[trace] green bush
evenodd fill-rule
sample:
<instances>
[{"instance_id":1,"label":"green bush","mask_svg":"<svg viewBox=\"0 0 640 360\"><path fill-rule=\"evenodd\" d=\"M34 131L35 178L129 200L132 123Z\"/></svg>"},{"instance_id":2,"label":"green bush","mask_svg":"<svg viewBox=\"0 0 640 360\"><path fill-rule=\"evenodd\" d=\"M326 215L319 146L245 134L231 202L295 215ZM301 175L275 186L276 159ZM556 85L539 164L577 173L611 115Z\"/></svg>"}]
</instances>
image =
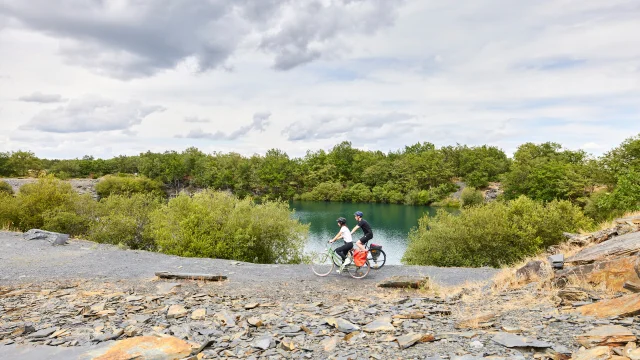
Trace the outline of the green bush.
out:
<instances>
[{"instance_id":1,"label":"green bush","mask_svg":"<svg viewBox=\"0 0 640 360\"><path fill-rule=\"evenodd\" d=\"M5 193L11 195L15 194L11 185L4 181L0 180L0 193Z\"/></svg>"},{"instance_id":2,"label":"green bush","mask_svg":"<svg viewBox=\"0 0 640 360\"><path fill-rule=\"evenodd\" d=\"M309 225L304 225L293 219L287 203L283 202L268 202L256 205L251 199L240 200L232 195L226 193L207 190L193 196L179 195L152 213L148 234L155 239L159 251L175 255L193 257L205 257L229 259L259 263L299 263L302 258L302 252Z\"/></svg>"},{"instance_id":3,"label":"green bush","mask_svg":"<svg viewBox=\"0 0 640 360\"><path fill-rule=\"evenodd\" d=\"M117 194L123 195L127 195L141 193L149 193L155 196L164 196L165 194L162 189L162 183L142 176L135 177L131 176L106 176L97 183L95 188L98 195L102 198Z\"/></svg>"},{"instance_id":4,"label":"green bush","mask_svg":"<svg viewBox=\"0 0 640 360\"><path fill-rule=\"evenodd\" d=\"M336 182L324 182L317 185L312 191L302 194L300 197L301 200L310 201L341 201L343 192L344 190L341 184Z\"/></svg>"},{"instance_id":5,"label":"green bush","mask_svg":"<svg viewBox=\"0 0 640 360\"><path fill-rule=\"evenodd\" d=\"M563 239L562 232L589 228L593 226L591 220L584 216L579 208L566 201L553 201L544 205L523 196L508 202L492 202L481 206L466 208L456 215L440 210L434 218L426 216L419 220L419 226L409 233L409 245L402 262L413 265L460 266L470 267L489 266L496 267L517 262L528 256L534 255L551 245L560 243Z\"/></svg>"},{"instance_id":6,"label":"green bush","mask_svg":"<svg viewBox=\"0 0 640 360\"><path fill-rule=\"evenodd\" d=\"M585 213L596 220L601 221L609 220L623 215L627 212L636 211L640 210L640 172L630 171L628 173L619 176L615 188L610 192L603 191L592 194L585 207Z\"/></svg>"},{"instance_id":7,"label":"green bush","mask_svg":"<svg viewBox=\"0 0 640 360\"><path fill-rule=\"evenodd\" d=\"M84 235L88 232L91 225L95 219L97 214L97 202L88 194L82 195L74 195L68 207L58 207L44 212L43 216L44 222L42 228L51 231L65 233L76 236Z\"/></svg>"},{"instance_id":8,"label":"green bush","mask_svg":"<svg viewBox=\"0 0 640 360\"><path fill-rule=\"evenodd\" d=\"M116 245L124 245L133 249L139 249L152 250L156 248L153 240L146 231L150 221L150 214L161 206L161 202L160 198L151 194L141 194L123 195L117 194L101 199L98 205L97 218L91 225L90 229L87 235L89 240Z\"/></svg>"},{"instance_id":9,"label":"green bush","mask_svg":"<svg viewBox=\"0 0 640 360\"><path fill-rule=\"evenodd\" d=\"M461 203L463 207L468 207L483 204L484 202L484 198L483 193L479 191L472 187L465 187L461 193Z\"/></svg>"},{"instance_id":10,"label":"green bush","mask_svg":"<svg viewBox=\"0 0 640 360\"><path fill-rule=\"evenodd\" d=\"M0 229L13 229L17 227L19 220L19 206L17 198L9 194L4 192L0 192Z\"/></svg>"},{"instance_id":11,"label":"green bush","mask_svg":"<svg viewBox=\"0 0 640 360\"><path fill-rule=\"evenodd\" d=\"M37 182L23 185L18 193L16 197L19 205L18 214L18 227L24 231L34 228L44 228L46 217L55 212L70 211L74 208L75 202L79 195L75 192L70 184L54 178L53 176L40 177Z\"/></svg>"},{"instance_id":12,"label":"green bush","mask_svg":"<svg viewBox=\"0 0 640 360\"><path fill-rule=\"evenodd\" d=\"M371 201L372 197L372 193L368 186L362 183L358 183L346 189L342 194L342 201L357 202L367 202Z\"/></svg>"},{"instance_id":13,"label":"green bush","mask_svg":"<svg viewBox=\"0 0 640 360\"><path fill-rule=\"evenodd\" d=\"M466 184L472 187L477 188L483 188L487 186L488 184L489 177L488 177L487 173L480 171L475 171L471 173L464 177Z\"/></svg>"}]
</instances>

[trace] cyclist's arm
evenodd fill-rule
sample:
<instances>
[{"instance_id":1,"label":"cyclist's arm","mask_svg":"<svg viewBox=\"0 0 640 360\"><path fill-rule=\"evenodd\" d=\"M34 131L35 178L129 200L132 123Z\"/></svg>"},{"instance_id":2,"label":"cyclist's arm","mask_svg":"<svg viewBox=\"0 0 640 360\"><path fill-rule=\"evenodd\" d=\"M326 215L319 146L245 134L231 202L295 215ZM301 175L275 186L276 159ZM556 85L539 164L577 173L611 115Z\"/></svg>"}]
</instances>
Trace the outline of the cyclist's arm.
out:
<instances>
[{"instance_id":1,"label":"cyclist's arm","mask_svg":"<svg viewBox=\"0 0 640 360\"><path fill-rule=\"evenodd\" d=\"M358 225L356 225L351 232L352 236L360 227Z\"/></svg>"},{"instance_id":2,"label":"cyclist's arm","mask_svg":"<svg viewBox=\"0 0 640 360\"><path fill-rule=\"evenodd\" d=\"M342 233L340 232L329 242L334 242L339 239L343 237Z\"/></svg>"}]
</instances>

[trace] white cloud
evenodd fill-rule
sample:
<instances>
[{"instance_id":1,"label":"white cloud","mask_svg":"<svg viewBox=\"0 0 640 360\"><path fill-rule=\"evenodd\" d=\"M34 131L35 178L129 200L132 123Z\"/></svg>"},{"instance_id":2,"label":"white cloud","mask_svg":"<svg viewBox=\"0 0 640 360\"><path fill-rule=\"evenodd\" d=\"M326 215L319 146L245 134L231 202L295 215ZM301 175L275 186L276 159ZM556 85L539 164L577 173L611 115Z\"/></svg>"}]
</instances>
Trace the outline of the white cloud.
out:
<instances>
[{"instance_id":1,"label":"white cloud","mask_svg":"<svg viewBox=\"0 0 640 360\"><path fill-rule=\"evenodd\" d=\"M34 116L30 121L21 127L22 130L34 130L57 133L76 133L121 130L129 130L132 126L140 124L144 118L155 112L164 110L158 106L147 106L135 101L120 103L98 97L87 96L83 98L72 100L66 105L54 109L42 111Z\"/></svg>"},{"instance_id":2,"label":"white cloud","mask_svg":"<svg viewBox=\"0 0 640 360\"><path fill-rule=\"evenodd\" d=\"M235 140L245 136L252 132L264 132L269 123L269 119L272 113L266 112L260 112L254 114L252 123L241 127L228 134L220 131L217 131L213 133L204 131L200 128L192 129L185 135L176 135L176 138L204 139L215 140Z\"/></svg>"},{"instance_id":3,"label":"white cloud","mask_svg":"<svg viewBox=\"0 0 640 360\"><path fill-rule=\"evenodd\" d=\"M17 100L25 102L44 103L54 103L66 101L61 95L57 94L44 94L39 92L35 92L29 95L22 96Z\"/></svg>"}]
</instances>

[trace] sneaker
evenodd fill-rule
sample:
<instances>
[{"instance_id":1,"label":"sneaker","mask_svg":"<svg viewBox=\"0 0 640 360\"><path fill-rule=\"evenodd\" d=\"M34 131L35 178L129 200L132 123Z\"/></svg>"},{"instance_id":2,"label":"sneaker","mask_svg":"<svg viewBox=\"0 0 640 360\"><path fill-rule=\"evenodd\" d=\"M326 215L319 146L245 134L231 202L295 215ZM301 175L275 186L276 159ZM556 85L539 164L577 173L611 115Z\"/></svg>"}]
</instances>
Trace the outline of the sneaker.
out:
<instances>
[{"instance_id":1,"label":"sneaker","mask_svg":"<svg viewBox=\"0 0 640 360\"><path fill-rule=\"evenodd\" d=\"M337 269L336 271L339 275L341 273L341 269Z\"/></svg>"},{"instance_id":2,"label":"sneaker","mask_svg":"<svg viewBox=\"0 0 640 360\"><path fill-rule=\"evenodd\" d=\"M344 261L343 264L343 266L345 266L349 264L350 264L351 260L348 256Z\"/></svg>"}]
</instances>

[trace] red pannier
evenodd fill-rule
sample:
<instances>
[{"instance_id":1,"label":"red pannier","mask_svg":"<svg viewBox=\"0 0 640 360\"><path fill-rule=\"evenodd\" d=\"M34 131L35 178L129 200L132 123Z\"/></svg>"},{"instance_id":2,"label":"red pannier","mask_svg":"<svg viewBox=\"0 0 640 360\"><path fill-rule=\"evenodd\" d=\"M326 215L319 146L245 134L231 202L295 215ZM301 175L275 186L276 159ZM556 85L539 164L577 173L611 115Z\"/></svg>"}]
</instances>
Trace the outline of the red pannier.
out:
<instances>
[{"instance_id":1,"label":"red pannier","mask_svg":"<svg viewBox=\"0 0 640 360\"><path fill-rule=\"evenodd\" d=\"M363 266L366 262L367 258L367 253L366 251L356 250L353 256L355 265L358 267L359 267Z\"/></svg>"}]
</instances>

